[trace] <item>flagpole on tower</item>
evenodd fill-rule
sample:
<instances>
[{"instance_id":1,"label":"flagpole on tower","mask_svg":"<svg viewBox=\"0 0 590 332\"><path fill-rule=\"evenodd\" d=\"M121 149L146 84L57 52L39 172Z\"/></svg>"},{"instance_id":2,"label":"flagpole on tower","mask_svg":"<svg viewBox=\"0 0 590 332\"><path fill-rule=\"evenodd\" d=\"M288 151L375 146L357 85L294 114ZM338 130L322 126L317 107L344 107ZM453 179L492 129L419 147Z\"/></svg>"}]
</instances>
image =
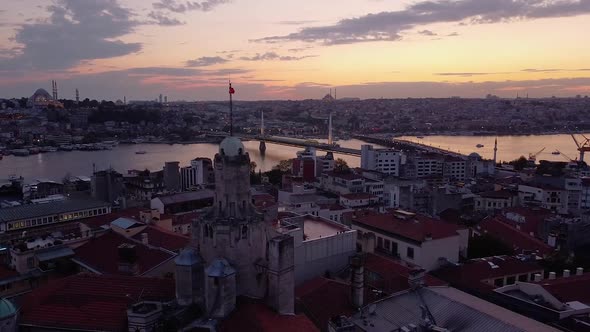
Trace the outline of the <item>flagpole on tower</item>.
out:
<instances>
[{"instance_id":1,"label":"flagpole on tower","mask_svg":"<svg viewBox=\"0 0 590 332\"><path fill-rule=\"evenodd\" d=\"M235 92L236 91L232 88L231 81L229 83L229 88L230 106L230 136L233 136L233 103L232 96Z\"/></svg>"}]
</instances>

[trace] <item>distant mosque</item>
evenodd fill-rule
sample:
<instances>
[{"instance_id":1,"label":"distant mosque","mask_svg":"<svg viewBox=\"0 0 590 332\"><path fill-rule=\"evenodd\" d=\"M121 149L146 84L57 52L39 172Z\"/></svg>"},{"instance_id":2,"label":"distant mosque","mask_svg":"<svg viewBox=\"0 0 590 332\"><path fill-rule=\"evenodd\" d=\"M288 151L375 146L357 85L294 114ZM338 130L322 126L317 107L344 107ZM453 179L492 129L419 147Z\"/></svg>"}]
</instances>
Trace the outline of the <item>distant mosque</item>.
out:
<instances>
[{"instance_id":1,"label":"distant mosque","mask_svg":"<svg viewBox=\"0 0 590 332\"><path fill-rule=\"evenodd\" d=\"M57 94L57 83L54 81L52 81L53 95L49 94L45 89L41 88L37 89L32 96L28 98L27 105L28 107L41 108L52 106L58 108L63 108L63 104L58 101Z\"/></svg>"}]
</instances>

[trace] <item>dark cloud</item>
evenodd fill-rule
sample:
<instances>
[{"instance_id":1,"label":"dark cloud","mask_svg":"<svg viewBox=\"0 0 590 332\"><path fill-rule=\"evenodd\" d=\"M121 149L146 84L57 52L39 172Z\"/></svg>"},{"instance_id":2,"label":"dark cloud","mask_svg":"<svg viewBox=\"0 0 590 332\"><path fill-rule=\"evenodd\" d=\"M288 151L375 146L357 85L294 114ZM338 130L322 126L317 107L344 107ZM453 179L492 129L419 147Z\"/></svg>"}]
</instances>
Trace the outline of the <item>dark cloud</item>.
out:
<instances>
[{"instance_id":1,"label":"dark cloud","mask_svg":"<svg viewBox=\"0 0 590 332\"><path fill-rule=\"evenodd\" d=\"M149 22L151 23L162 26L175 26L187 24L173 17L166 16L163 12L159 12L153 11L148 14L148 17L154 20L153 22Z\"/></svg>"},{"instance_id":2,"label":"dark cloud","mask_svg":"<svg viewBox=\"0 0 590 332\"><path fill-rule=\"evenodd\" d=\"M417 32L422 35L429 36L437 36L438 34L430 30L424 30Z\"/></svg>"},{"instance_id":3,"label":"dark cloud","mask_svg":"<svg viewBox=\"0 0 590 332\"><path fill-rule=\"evenodd\" d=\"M255 56L249 57L244 56L239 58L240 60L249 61L296 61L312 57L317 57L314 55L298 56L282 56L274 52L266 52L261 54L257 53Z\"/></svg>"},{"instance_id":4,"label":"dark cloud","mask_svg":"<svg viewBox=\"0 0 590 332\"><path fill-rule=\"evenodd\" d=\"M99 59L117 57L137 52L142 48L140 43L127 43L116 39L132 32L139 23L133 20L131 11L119 5L117 1L111 0L80 1L76 0L58 0L55 4L47 7L50 16L46 21L24 24L16 30L14 41L22 46L22 52L15 56L0 61L0 70L18 69L23 68L33 70L68 68L76 65L85 60Z\"/></svg>"},{"instance_id":5,"label":"dark cloud","mask_svg":"<svg viewBox=\"0 0 590 332\"><path fill-rule=\"evenodd\" d=\"M461 0L455 1L445 0L417 2L400 11L375 13L353 18L344 19L332 25L312 27L308 27L287 35L265 37L254 41L273 43L289 41L317 42L329 45L379 41L395 41L401 39L401 33L425 25L437 23L451 23L476 24L558 17L567 17L581 15L590 13L590 0L567 1L549 0Z\"/></svg>"},{"instance_id":6,"label":"dark cloud","mask_svg":"<svg viewBox=\"0 0 590 332\"><path fill-rule=\"evenodd\" d=\"M195 1L187 1L165 0L160 1L152 4L153 8L157 10L165 10L177 13L183 13L189 11L210 11L219 5L228 3L232 0L217 0Z\"/></svg>"},{"instance_id":7,"label":"dark cloud","mask_svg":"<svg viewBox=\"0 0 590 332\"><path fill-rule=\"evenodd\" d=\"M189 67L204 67L213 65L218 64L222 64L227 62L230 61L226 59L218 56L214 56L212 57L201 57L197 59L191 60L186 61L186 66Z\"/></svg>"}]
</instances>

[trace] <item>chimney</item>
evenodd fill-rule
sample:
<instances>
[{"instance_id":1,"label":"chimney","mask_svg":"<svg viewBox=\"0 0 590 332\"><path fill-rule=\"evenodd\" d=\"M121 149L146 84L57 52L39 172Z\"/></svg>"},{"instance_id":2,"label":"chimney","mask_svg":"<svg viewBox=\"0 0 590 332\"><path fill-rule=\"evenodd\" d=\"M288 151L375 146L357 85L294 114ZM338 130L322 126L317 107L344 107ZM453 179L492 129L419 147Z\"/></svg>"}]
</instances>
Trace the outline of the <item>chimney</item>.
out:
<instances>
[{"instance_id":1,"label":"chimney","mask_svg":"<svg viewBox=\"0 0 590 332\"><path fill-rule=\"evenodd\" d=\"M120 273L130 275L136 275L139 271L138 260L136 250L136 246L132 244L128 243L124 243L118 246L118 269Z\"/></svg>"},{"instance_id":2,"label":"chimney","mask_svg":"<svg viewBox=\"0 0 590 332\"><path fill-rule=\"evenodd\" d=\"M540 282L543 278L541 274L538 273L534 275L534 282Z\"/></svg>"},{"instance_id":3,"label":"chimney","mask_svg":"<svg viewBox=\"0 0 590 332\"><path fill-rule=\"evenodd\" d=\"M148 244L149 246L149 241L148 234L146 233L142 233L141 236L141 240L143 244L147 246Z\"/></svg>"},{"instance_id":4,"label":"chimney","mask_svg":"<svg viewBox=\"0 0 590 332\"><path fill-rule=\"evenodd\" d=\"M584 271L585 270L581 267L578 267L576 270L576 275L579 276L583 275Z\"/></svg>"},{"instance_id":5,"label":"chimney","mask_svg":"<svg viewBox=\"0 0 590 332\"><path fill-rule=\"evenodd\" d=\"M420 269L416 268L409 272L408 282L411 288L414 289L422 287L424 283L424 280L426 272L424 269Z\"/></svg>"},{"instance_id":6,"label":"chimney","mask_svg":"<svg viewBox=\"0 0 590 332\"><path fill-rule=\"evenodd\" d=\"M357 255L350 258L351 272L351 284L352 302L353 306L357 308L361 308L364 304L364 256Z\"/></svg>"},{"instance_id":7,"label":"chimney","mask_svg":"<svg viewBox=\"0 0 590 332\"><path fill-rule=\"evenodd\" d=\"M549 280L553 280L556 279L556 273L554 272L550 272L549 275Z\"/></svg>"},{"instance_id":8,"label":"chimney","mask_svg":"<svg viewBox=\"0 0 590 332\"><path fill-rule=\"evenodd\" d=\"M563 277L565 278L570 277L570 270L568 269L564 269L563 272Z\"/></svg>"}]
</instances>

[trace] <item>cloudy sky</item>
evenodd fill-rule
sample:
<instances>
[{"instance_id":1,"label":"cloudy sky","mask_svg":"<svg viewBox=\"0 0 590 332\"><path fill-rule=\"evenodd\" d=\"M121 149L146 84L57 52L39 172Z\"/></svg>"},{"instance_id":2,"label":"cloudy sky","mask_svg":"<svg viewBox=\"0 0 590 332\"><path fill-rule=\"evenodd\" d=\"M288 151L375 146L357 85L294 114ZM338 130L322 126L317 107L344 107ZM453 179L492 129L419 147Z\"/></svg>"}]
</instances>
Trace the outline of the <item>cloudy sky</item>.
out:
<instances>
[{"instance_id":1,"label":"cloudy sky","mask_svg":"<svg viewBox=\"0 0 590 332\"><path fill-rule=\"evenodd\" d=\"M338 87L338 97L446 97L450 96L481 97L489 93L507 97L527 93L532 97L590 95L590 0L300 0L91 0L2 0L0 7L0 97L28 96L40 86L50 91L52 79L57 79L61 97L73 99L75 87L79 89L82 97L101 99L155 99L160 92L173 100L218 100L226 98L228 78L234 82L239 100L320 98L332 87Z\"/></svg>"}]
</instances>

